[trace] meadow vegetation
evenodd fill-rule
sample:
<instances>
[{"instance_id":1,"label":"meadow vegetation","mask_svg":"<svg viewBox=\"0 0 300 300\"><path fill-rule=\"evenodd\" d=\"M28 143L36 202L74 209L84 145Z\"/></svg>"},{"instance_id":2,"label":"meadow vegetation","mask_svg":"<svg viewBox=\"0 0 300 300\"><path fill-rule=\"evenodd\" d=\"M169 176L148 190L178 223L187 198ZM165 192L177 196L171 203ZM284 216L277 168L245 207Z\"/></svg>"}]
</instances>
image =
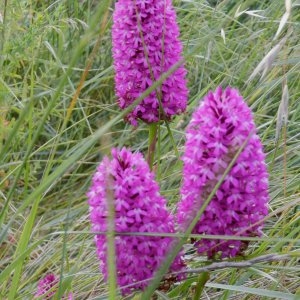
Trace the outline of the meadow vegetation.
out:
<instances>
[{"instance_id":1,"label":"meadow vegetation","mask_svg":"<svg viewBox=\"0 0 300 300\"><path fill-rule=\"evenodd\" d=\"M0 3L0 271L0 299L32 299L37 287L37 281L51 271L61 277L57 299L67 291L71 291L75 299L105 299L109 297L108 287L100 273L90 226L86 194L96 167L104 156L109 154L112 147L128 147L146 154L148 146L148 126L142 122L135 128L123 121L124 114L116 103L111 48L111 30L114 1L105 0L59 1L25 1L7 0ZM184 132L192 113L206 93L220 85L237 87L253 111L260 138L267 156L270 187L269 214L266 219L262 238L252 238L246 253L248 259L268 254L289 254L288 259L271 262L260 261L249 268L228 268L213 270L200 299L297 299L300 295L299 243L300 231L300 83L300 1L291 1L290 13L286 13L290 1L174 0L183 45L189 92L188 110L167 124L160 124L160 134L154 161L156 175L162 194L168 201L169 208L174 211L179 198L182 164L179 159L183 152ZM189 274L185 282L171 286L169 290L155 292L158 299L193 299L200 274ZM191 254L187 258L192 269L209 264L204 257L200 259Z\"/></svg>"}]
</instances>

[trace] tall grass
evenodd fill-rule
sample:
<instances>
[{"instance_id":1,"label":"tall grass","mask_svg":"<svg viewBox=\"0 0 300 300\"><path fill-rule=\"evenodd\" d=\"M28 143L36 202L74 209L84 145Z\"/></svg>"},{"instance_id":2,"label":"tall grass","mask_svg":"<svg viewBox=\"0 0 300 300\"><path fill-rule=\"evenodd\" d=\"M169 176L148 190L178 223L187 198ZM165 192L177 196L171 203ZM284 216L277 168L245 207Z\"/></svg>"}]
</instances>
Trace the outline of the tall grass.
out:
<instances>
[{"instance_id":1,"label":"tall grass","mask_svg":"<svg viewBox=\"0 0 300 300\"><path fill-rule=\"evenodd\" d=\"M103 156L113 147L129 146L134 150L148 152L147 127L142 124L135 129L123 122L124 113L117 107L114 91L111 49L111 15L114 5L113 1L27 1L5 0L0 5L0 157L0 299L32 299L38 282L48 271L60 275L60 287L56 296L59 300L65 291L71 291L76 299L106 299L109 289L100 274L88 218L88 208L85 194L96 166ZM192 112L204 94L218 85L232 85L239 89L252 109L266 153L270 176L270 210L262 239L253 238L247 253L248 257L275 253L292 255L289 260L270 263L260 263L248 268L228 268L212 271L202 295L203 299L292 299L299 290L299 261L300 145L300 41L299 34L300 6L294 0L288 20L282 25L281 21L286 9L284 1L181 1L173 1L176 8L184 48L190 93L187 113L169 124L175 146L172 142L167 126L161 125L159 129L159 142L154 162L162 193L169 201L170 209L174 208L178 198L178 189L181 178L181 164L175 152L183 153L184 130ZM199 275L190 275L186 281L164 293L158 291L157 298L192 299ZM288 103L287 123L276 116L282 112L282 99ZM189 266L196 268L206 263L193 257ZM289 93L282 97L286 85ZM280 25L283 29L276 35Z\"/></svg>"}]
</instances>

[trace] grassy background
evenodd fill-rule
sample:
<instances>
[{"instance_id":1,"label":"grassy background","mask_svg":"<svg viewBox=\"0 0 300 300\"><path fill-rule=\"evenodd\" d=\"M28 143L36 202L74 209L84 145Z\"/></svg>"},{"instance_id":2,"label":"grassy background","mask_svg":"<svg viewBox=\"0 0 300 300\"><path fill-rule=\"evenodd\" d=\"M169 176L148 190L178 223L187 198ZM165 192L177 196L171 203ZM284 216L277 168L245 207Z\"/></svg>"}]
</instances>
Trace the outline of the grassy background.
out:
<instances>
[{"instance_id":1,"label":"grassy background","mask_svg":"<svg viewBox=\"0 0 300 300\"><path fill-rule=\"evenodd\" d=\"M0 210L0 299L31 299L36 289L37 281L49 271L61 276L61 290L71 290L76 299L106 299L107 287L100 275L88 218L88 208L85 194L96 166L111 147L126 146L147 153L147 127L142 124L135 129L124 123L115 99L111 50L111 16L114 5L113 1L104 0L98 1L25 1L7 0L0 3ZM237 87L253 110L261 139L265 148L270 174L270 215L266 222L264 239L250 244L247 254L254 256L269 253L294 253L294 258L288 261L264 264L245 269L228 269L212 272L210 281L204 291L203 299L271 299L274 291L295 295L300 284L298 262L299 258L300 148L300 39L299 35L300 3L293 0L292 12L278 37L274 38L285 10L285 1L226 0L222 1L178 1L173 1L176 8L184 49L190 94L187 112L169 124L179 153L183 152L184 130L192 112L206 92L220 85ZM178 198L178 188L181 176L181 164L177 162L176 153L165 125L161 125L160 152L156 157L157 175L162 190L172 209ZM191 276L187 283L160 297L192 299L193 290L190 285L198 278ZM288 87L288 126L279 126L277 116L285 83ZM285 37L285 41L272 59L267 62L253 79L249 80L255 69L266 56ZM192 266L199 266L201 262L194 262ZM247 291L247 287L261 289ZM240 287L240 292L231 291ZM266 75L260 79L262 71Z\"/></svg>"}]
</instances>

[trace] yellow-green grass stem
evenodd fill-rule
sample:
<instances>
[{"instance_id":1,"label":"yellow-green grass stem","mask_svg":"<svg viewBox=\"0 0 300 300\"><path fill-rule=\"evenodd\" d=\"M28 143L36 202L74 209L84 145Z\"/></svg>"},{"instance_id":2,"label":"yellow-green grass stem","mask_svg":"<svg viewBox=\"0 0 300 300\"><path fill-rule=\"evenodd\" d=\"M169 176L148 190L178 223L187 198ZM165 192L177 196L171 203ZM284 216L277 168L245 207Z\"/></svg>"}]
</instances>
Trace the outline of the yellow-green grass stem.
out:
<instances>
[{"instance_id":1,"label":"yellow-green grass stem","mask_svg":"<svg viewBox=\"0 0 300 300\"><path fill-rule=\"evenodd\" d=\"M151 171L153 168L154 159L155 155L155 152L157 137L158 123L152 123L150 124L149 125L149 132L148 151L148 163Z\"/></svg>"}]
</instances>

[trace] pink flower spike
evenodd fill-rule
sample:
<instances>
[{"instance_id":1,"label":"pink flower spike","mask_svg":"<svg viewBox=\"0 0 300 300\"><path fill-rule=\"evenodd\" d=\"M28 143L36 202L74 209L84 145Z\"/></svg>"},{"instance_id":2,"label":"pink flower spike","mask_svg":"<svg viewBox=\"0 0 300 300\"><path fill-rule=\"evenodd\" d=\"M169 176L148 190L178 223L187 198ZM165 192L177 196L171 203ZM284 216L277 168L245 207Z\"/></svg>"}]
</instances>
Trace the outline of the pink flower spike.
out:
<instances>
[{"instance_id":1,"label":"pink flower spike","mask_svg":"<svg viewBox=\"0 0 300 300\"><path fill-rule=\"evenodd\" d=\"M98 167L93 177L91 187L87 194L90 207L90 218L94 233L99 228L107 228L107 217L108 213L106 189L112 189L114 194L115 216L115 228L116 236L115 241L117 281L123 295L129 294L136 290L143 290L151 281L144 281L152 277L172 247L174 239L169 237L151 236L117 235L124 232L155 233L175 233L174 219L167 209L166 200L159 194L159 187L147 163L140 153L132 153L124 147L122 150L112 149L112 159L105 157ZM97 254L100 261L100 268L107 280L107 248L106 235L96 234L96 241ZM179 254L170 268L173 273L183 271L184 265Z\"/></svg>"},{"instance_id":2,"label":"pink flower spike","mask_svg":"<svg viewBox=\"0 0 300 300\"><path fill-rule=\"evenodd\" d=\"M55 293L56 292L55 290L50 292L47 291L51 290L54 286L56 286L58 282L58 280L54 274L52 273L48 273L44 278L39 281L38 285L37 292L35 295L36 298L43 295L46 297L43 299L51 299L51 298Z\"/></svg>"},{"instance_id":3,"label":"pink flower spike","mask_svg":"<svg viewBox=\"0 0 300 300\"><path fill-rule=\"evenodd\" d=\"M58 286L57 286L59 281L57 277L52 273L48 273L44 278L39 281L37 291L35 295L35 298L38 298L46 300L51 299L52 299L52 295L53 297L57 291ZM69 293L67 299L64 295L62 299L74 300L73 299L73 294L71 293ZM40 297L43 296L43 298ZM51 292L49 291L52 290Z\"/></svg>"},{"instance_id":4,"label":"pink flower spike","mask_svg":"<svg viewBox=\"0 0 300 300\"><path fill-rule=\"evenodd\" d=\"M176 20L176 14L171 0L120 0L116 3L113 15L112 38L112 49L114 62L115 76L115 87L119 105L122 110L127 107L159 78L162 74L166 72L175 64L182 59L182 45L179 39L179 30ZM156 91L154 91L148 96L127 115L127 120L136 127L138 118L147 123L157 122L165 118L169 120L172 116L180 114L185 111L187 103L188 92L185 79L186 73L184 66L181 66L168 77ZM159 100L160 101L164 114L160 111Z\"/></svg>"},{"instance_id":5,"label":"pink flower spike","mask_svg":"<svg viewBox=\"0 0 300 300\"><path fill-rule=\"evenodd\" d=\"M262 145L257 134L251 111L237 90L229 87L224 90L219 86L215 92L209 92L194 113L186 131L186 138L185 151L182 159L184 163L183 172L183 181L181 189L181 200L177 209L178 222L182 230L185 230L224 173L227 167L237 152L250 135L249 140L230 171L207 207L193 230L194 234L253 236L261 236L262 221L268 212L268 174ZM205 254L210 258L220 255L222 258L235 256L243 253L248 243L240 241L202 239L195 244L199 254Z\"/></svg>"}]
</instances>

